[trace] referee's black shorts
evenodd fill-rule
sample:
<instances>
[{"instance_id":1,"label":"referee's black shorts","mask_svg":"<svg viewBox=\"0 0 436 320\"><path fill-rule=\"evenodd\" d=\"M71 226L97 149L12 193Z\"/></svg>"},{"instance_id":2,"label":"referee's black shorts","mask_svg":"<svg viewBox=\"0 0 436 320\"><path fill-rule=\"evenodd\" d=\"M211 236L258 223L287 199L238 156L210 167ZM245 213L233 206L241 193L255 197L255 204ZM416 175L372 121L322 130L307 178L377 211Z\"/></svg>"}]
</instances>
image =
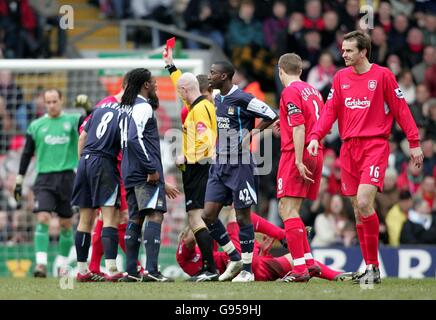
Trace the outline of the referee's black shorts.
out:
<instances>
[{"instance_id":1,"label":"referee's black shorts","mask_svg":"<svg viewBox=\"0 0 436 320\"><path fill-rule=\"evenodd\" d=\"M206 189L209 173L210 163L200 164L196 163L194 164L186 164L185 171L182 172L182 177L185 195L185 204L187 212L191 210L204 208L204 202Z\"/></svg>"},{"instance_id":2,"label":"referee's black shorts","mask_svg":"<svg viewBox=\"0 0 436 320\"><path fill-rule=\"evenodd\" d=\"M73 216L73 213L71 205L71 201L75 175L74 171L70 170L52 173L44 173L38 174L33 187L35 198L35 203L33 211L34 213L43 212L56 212L60 218L69 218Z\"/></svg>"}]
</instances>

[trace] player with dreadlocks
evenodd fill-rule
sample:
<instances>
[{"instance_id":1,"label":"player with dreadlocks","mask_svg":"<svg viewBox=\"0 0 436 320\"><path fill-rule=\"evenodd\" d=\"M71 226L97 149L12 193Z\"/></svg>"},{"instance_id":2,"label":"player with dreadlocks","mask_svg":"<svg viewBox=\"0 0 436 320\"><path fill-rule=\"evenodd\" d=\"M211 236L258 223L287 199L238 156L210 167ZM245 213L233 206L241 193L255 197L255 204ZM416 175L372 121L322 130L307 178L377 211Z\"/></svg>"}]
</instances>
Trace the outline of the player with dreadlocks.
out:
<instances>
[{"instance_id":1,"label":"player with dreadlocks","mask_svg":"<svg viewBox=\"0 0 436 320\"><path fill-rule=\"evenodd\" d=\"M122 167L122 174L127 194L127 199L129 210L129 220L126 232L126 268L127 274L122 280L127 282L142 281L150 281L167 282L173 280L162 275L158 269L158 256L160 248L161 226L163 215L166 211L166 203L165 192L171 198L176 197L179 192L176 188L165 184L162 165L159 136L156 118L154 112L158 107L156 91L156 80L146 68L133 69L130 75L129 81L121 100L121 104L128 109L121 121L121 143L123 151ZM141 276L137 270L137 260L140 246L141 232L145 217L147 217L143 236L146 255L146 272Z\"/></svg>"}]
</instances>

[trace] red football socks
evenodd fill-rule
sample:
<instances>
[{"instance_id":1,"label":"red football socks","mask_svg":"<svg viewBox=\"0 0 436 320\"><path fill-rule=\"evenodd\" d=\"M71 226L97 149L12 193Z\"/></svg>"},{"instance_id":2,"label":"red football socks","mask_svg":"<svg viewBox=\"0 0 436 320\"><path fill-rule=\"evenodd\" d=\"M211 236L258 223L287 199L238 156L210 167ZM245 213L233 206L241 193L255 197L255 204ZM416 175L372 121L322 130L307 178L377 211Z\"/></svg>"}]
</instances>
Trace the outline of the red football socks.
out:
<instances>
[{"instance_id":1,"label":"red football socks","mask_svg":"<svg viewBox=\"0 0 436 320\"><path fill-rule=\"evenodd\" d=\"M367 252L364 233L364 228L362 223L359 224L356 224L356 228L360 246L363 258L365 262L366 265L368 260L367 256Z\"/></svg>"},{"instance_id":2,"label":"red football socks","mask_svg":"<svg viewBox=\"0 0 436 320\"><path fill-rule=\"evenodd\" d=\"M91 260L89 266L89 270L92 272L96 273L100 273L100 266L101 260L104 254L102 241L101 238L102 234L103 222L101 219L97 219L97 220L92 237L92 249Z\"/></svg>"},{"instance_id":3,"label":"red football socks","mask_svg":"<svg viewBox=\"0 0 436 320\"><path fill-rule=\"evenodd\" d=\"M302 273L307 272L306 262L304 256L304 249L303 242L305 230L302 226L301 218L291 218L284 221L287 242L289 251L293 258L294 264L294 268L293 270L297 273Z\"/></svg>"},{"instance_id":4,"label":"red football socks","mask_svg":"<svg viewBox=\"0 0 436 320\"><path fill-rule=\"evenodd\" d=\"M361 218L363 226L364 232L365 241L367 253L367 265L371 264L377 266L379 265L378 258L378 250L379 228L379 220L377 214L374 212L373 214L367 217L363 217Z\"/></svg>"},{"instance_id":5,"label":"red football socks","mask_svg":"<svg viewBox=\"0 0 436 320\"><path fill-rule=\"evenodd\" d=\"M281 228L269 222L269 221L254 213L251 213L251 217L252 223L254 227L254 231L257 232L264 234L278 240L281 240L285 238L285 231Z\"/></svg>"},{"instance_id":6,"label":"red football socks","mask_svg":"<svg viewBox=\"0 0 436 320\"><path fill-rule=\"evenodd\" d=\"M301 228L302 228L304 232L303 235L303 245L305 261L307 267L309 267L313 265L314 264L314 260L312 255L311 253L311 249L308 240L306 229L303 221L300 219L301 224Z\"/></svg>"}]
</instances>

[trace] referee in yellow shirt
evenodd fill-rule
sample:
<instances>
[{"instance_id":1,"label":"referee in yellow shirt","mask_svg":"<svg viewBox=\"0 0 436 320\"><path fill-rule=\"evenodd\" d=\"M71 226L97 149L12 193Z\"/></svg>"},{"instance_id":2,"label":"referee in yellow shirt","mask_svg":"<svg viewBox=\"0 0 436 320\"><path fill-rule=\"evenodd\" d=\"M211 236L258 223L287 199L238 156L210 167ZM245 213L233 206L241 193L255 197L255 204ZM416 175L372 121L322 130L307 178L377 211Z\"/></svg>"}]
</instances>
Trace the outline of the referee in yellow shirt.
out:
<instances>
[{"instance_id":1,"label":"referee in yellow shirt","mask_svg":"<svg viewBox=\"0 0 436 320\"><path fill-rule=\"evenodd\" d=\"M188 223L196 239L198 245L202 254L202 267L195 276L191 277L189 281L201 282L202 281L217 281L219 276L213 258L213 241L205 224L201 217L204 206L204 200L210 165L214 156L217 133L217 127L215 107L205 96L201 94L198 79L191 73L182 73L174 66L172 56L172 49L170 48L163 54L166 65L166 68L170 73L172 81L176 84L177 91L188 109L188 113L183 125L183 155L176 160L176 164L182 169L182 176L185 195L185 200L186 210L188 214Z\"/></svg>"}]
</instances>

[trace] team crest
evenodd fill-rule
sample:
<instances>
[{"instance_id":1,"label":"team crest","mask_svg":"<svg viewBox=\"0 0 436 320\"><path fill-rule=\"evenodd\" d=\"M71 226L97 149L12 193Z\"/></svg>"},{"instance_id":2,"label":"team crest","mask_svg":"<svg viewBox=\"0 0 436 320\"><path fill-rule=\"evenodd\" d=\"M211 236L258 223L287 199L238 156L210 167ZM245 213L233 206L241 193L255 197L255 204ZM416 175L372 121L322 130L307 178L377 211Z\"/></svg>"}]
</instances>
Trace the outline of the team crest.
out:
<instances>
[{"instance_id":1,"label":"team crest","mask_svg":"<svg viewBox=\"0 0 436 320\"><path fill-rule=\"evenodd\" d=\"M368 89L372 91L374 91L376 89L377 85L377 81L375 80L369 80L368 83Z\"/></svg>"},{"instance_id":2,"label":"team crest","mask_svg":"<svg viewBox=\"0 0 436 320\"><path fill-rule=\"evenodd\" d=\"M228 114L230 115L234 115L234 111L235 111L233 106L229 106L228 110Z\"/></svg>"},{"instance_id":3,"label":"team crest","mask_svg":"<svg viewBox=\"0 0 436 320\"><path fill-rule=\"evenodd\" d=\"M63 124L63 126L65 131L70 131L71 129L71 127L70 123L66 122Z\"/></svg>"}]
</instances>

